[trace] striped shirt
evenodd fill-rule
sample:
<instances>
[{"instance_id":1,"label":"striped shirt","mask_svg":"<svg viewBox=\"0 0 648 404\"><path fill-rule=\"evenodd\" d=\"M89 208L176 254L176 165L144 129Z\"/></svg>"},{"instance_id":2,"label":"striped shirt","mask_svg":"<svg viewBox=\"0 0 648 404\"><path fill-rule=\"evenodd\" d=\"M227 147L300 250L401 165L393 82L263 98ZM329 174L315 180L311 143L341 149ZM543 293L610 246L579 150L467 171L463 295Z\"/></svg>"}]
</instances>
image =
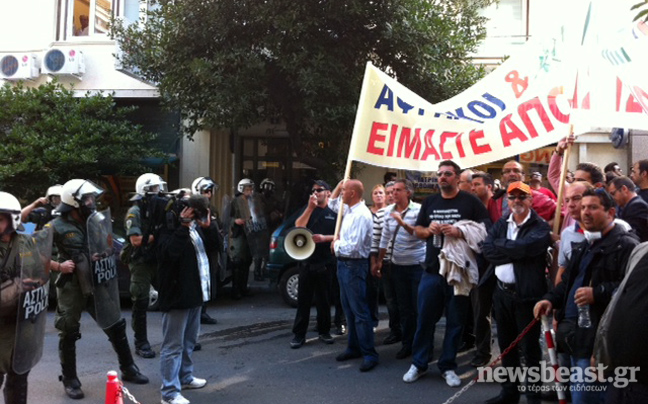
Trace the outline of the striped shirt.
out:
<instances>
[{"instance_id":1,"label":"striped shirt","mask_svg":"<svg viewBox=\"0 0 648 404\"><path fill-rule=\"evenodd\" d=\"M401 228L396 220L391 215L397 206L391 205L385 208L384 217L384 221L379 248L387 248L393 239L393 245L391 261L397 265L414 265L419 264L425 261L426 249L425 241L419 239L413 234L409 234L405 229ZM409 206L401 214L404 222L414 228L421 208L421 204L410 201Z\"/></svg>"},{"instance_id":2,"label":"striped shirt","mask_svg":"<svg viewBox=\"0 0 648 404\"><path fill-rule=\"evenodd\" d=\"M375 213L372 212L373 218L372 240L371 245L371 255L379 255L380 242L382 234L384 214L387 209L391 209L394 205L393 204L387 206L380 209ZM384 257L384 261L389 261L391 258L391 253L392 245L390 240Z\"/></svg>"}]
</instances>

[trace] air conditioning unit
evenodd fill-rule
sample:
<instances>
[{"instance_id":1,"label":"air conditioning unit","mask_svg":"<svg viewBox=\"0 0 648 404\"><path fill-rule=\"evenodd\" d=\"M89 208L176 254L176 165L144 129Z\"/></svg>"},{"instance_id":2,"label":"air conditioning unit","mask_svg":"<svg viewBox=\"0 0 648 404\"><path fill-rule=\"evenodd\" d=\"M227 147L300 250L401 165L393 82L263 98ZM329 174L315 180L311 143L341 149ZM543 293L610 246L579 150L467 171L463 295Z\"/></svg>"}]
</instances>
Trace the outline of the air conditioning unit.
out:
<instances>
[{"instance_id":1,"label":"air conditioning unit","mask_svg":"<svg viewBox=\"0 0 648 404\"><path fill-rule=\"evenodd\" d=\"M36 55L29 53L14 53L10 54L0 55L0 78L7 80L31 80L36 78L40 75L38 61L37 63Z\"/></svg>"},{"instance_id":2,"label":"air conditioning unit","mask_svg":"<svg viewBox=\"0 0 648 404\"><path fill-rule=\"evenodd\" d=\"M83 52L74 48L51 48L44 53L42 68L42 73L53 75L70 75L79 78L85 73L85 66Z\"/></svg>"}]
</instances>

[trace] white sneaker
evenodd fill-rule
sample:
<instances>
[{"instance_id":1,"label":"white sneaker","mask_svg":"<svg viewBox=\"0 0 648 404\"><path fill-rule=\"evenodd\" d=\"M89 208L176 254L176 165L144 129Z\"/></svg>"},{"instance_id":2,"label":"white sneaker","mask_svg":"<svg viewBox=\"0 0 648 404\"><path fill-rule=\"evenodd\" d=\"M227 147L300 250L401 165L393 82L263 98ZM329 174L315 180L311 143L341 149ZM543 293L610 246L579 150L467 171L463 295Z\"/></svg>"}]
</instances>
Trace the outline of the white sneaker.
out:
<instances>
[{"instance_id":1,"label":"white sneaker","mask_svg":"<svg viewBox=\"0 0 648 404\"><path fill-rule=\"evenodd\" d=\"M426 373L427 370L421 370L415 365L413 363L407 373L403 376L403 381L407 383L411 383L416 381L417 380Z\"/></svg>"},{"instance_id":2,"label":"white sneaker","mask_svg":"<svg viewBox=\"0 0 648 404\"><path fill-rule=\"evenodd\" d=\"M461 385L461 380L453 370L448 370L442 374L442 376L445 380L448 386L453 387L457 387Z\"/></svg>"},{"instance_id":3,"label":"white sneaker","mask_svg":"<svg viewBox=\"0 0 648 404\"><path fill-rule=\"evenodd\" d=\"M190 401L188 400L180 394L178 394L170 400L166 400L162 399L160 404L190 404Z\"/></svg>"},{"instance_id":4,"label":"white sneaker","mask_svg":"<svg viewBox=\"0 0 648 404\"><path fill-rule=\"evenodd\" d=\"M182 389L199 389L204 387L207 383L208 382L204 379L193 377L193 378L190 383L182 385Z\"/></svg>"}]
</instances>

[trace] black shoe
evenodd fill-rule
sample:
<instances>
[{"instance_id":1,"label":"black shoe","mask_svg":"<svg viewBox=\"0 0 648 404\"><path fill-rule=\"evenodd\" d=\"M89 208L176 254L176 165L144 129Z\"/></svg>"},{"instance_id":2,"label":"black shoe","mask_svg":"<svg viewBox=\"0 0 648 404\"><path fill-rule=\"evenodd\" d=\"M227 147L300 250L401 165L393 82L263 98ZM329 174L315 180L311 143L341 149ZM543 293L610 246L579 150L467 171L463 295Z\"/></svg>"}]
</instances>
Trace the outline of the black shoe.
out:
<instances>
[{"instance_id":1,"label":"black shoe","mask_svg":"<svg viewBox=\"0 0 648 404\"><path fill-rule=\"evenodd\" d=\"M140 372L138 368L134 363L129 366L121 369L122 373L122 380L130 382L137 384L147 384L150 380Z\"/></svg>"},{"instance_id":2,"label":"black shoe","mask_svg":"<svg viewBox=\"0 0 648 404\"><path fill-rule=\"evenodd\" d=\"M202 347L201 343L197 342L196 342L194 346L194 347L193 351L196 352L194 351L199 351L203 348Z\"/></svg>"},{"instance_id":3,"label":"black shoe","mask_svg":"<svg viewBox=\"0 0 648 404\"><path fill-rule=\"evenodd\" d=\"M482 367L487 366L490 362L491 359L490 356L488 357L475 356L470 362L470 365L474 367Z\"/></svg>"},{"instance_id":4,"label":"black shoe","mask_svg":"<svg viewBox=\"0 0 648 404\"><path fill-rule=\"evenodd\" d=\"M335 331L334 334L340 336L340 335L344 335L346 332L346 326L344 325L339 325L341 326L337 326Z\"/></svg>"},{"instance_id":5,"label":"black shoe","mask_svg":"<svg viewBox=\"0 0 648 404\"><path fill-rule=\"evenodd\" d=\"M395 354L396 359L404 359L410 356L411 356L412 352L411 348L403 347Z\"/></svg>"},{"instance_id":6,"label":"black shoe","mask_svg":"<svg viewBox=\"0 0 648 404\"><path fill-rule=\"evenodd\" d=\"M146 358L146 359L155 358L156 354L151 348L149 344L150 343L145 343L137 347L136 345L135 352L139 357Z\"/></svg>"},{"instance_id":7,"label":"black shoe","mask_svg":"<svg viewBox=\"0 0 648 404\"><path fill-rule=\"evenodd\" d=\"M75 378L76 379L64 379L61 377L58 378L63 382L66 395L72 399L80 399L84 398L84 394L81 388L81 384L79 380Z\"/></svg>"},{"instance_id":8,"label":"black shoe","mask_svg":"<svg viewBox=\"0 0 648 404\"><path fill-rule=\"evenodd\" d=\"M355 353L346 351L336 356L336 361L340 362L345 361L352 359L362 358L361 357L363 356L359 353Z\"/></svg>"},{"instance_id":9,"label":"black shoe","mask_svg":"<svg viewBox=\"0 0 648 404\"><path fill-rule=\"evenodd\" d=\"M201 315L200 319L200 323L202 324L213 325L217 324L217 320L209 315L207 312L203 312Z\"/></svg>"},{"instance_id":10,"label":"black shoe","mask_svg":"<svg viewBox=\"0 0 648 404\"><path fill-rule=\"evenodd\" d=\"M373 361L363 360L363 361L359 369L362 372L367 372L373 369L378 363L377 361Z\"/></svg>"},{"instance_id":11,"label":"black shoe","mask_svg":"<svg viewBox=\"0 0 648 404\"><path fill-rule=\"evenodd\" d=\"M505 394L507 393L502 392L497 396L492 398L485 401L484 404L518 404L519 402L519 395Z\"/></svg>"},{"instance_id":12,"label":"black shoe","mask_svg":"<svg viewBox=\"0 0 648 404\"><path fill-rule=\"evenodd\" d=\"M402 341L402 337L399 335L394 334L390 333L383 341L383 345L389 345Z\"/></svg>"},{"instance_id":13,"label":"black shoe","mask_svg":"<svg viewBox=\"0 0 648 404\"><path fill-rule=\"evenodd\" d=\"M324 343L327 344L333 344L335 341L332 336L328 333L324 333L326 334L320 334L319 336L319 340Z\"/></svg>"},{"instance_id":14,"label":"black shoe","mask_svg":"<svg viewBox=\"0 0 648 404\"><path fill-rule=\"evenodd\" d=\"M299 337L295 336L290 342L290 345L291 349L297 349L304 345L305 341L305 338L303 337Z\"/></svg>"}]
</instances>

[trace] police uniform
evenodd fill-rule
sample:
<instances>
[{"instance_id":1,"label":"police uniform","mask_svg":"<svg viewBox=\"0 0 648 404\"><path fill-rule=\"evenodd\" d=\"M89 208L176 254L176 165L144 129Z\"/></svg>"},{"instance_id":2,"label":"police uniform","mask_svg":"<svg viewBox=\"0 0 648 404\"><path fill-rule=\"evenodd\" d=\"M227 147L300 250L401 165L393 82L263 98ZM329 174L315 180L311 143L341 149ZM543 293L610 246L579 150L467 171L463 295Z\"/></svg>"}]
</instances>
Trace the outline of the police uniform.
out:
<instances>
[{"instance_id":1,"label":"police uniform","mask_svg":"<svg viewBox=\"0 0 648 404\"><path fill-rule=\"evenodd\" d=\"M133 303L132 312L132 327L134 334L136 353L145 358L152 358L156 355L151 349L150 345L147 338L147 323L146 314L149 302L149 297L150 287L156 273L156 263L152 253L152 248L134 247L128 264L131 275L130 284L131 299ZM141 218L141 210L139 205L136 204L128 210L126 217L125 224L127 243L130 244L130 236L148 236L148 232L143 226ZM142 250L150 250L150 252Z\"/></svg>"},{"instance_id":2,"label":"police uniform","mask_svg":"<svg viewBox=\"0 0 648 404\"><path fill-rule=\"evenodd\" d=\"M12 242L8 243L0 241L0 265L4 262L4 266L0 269L0 281L2 285L2 302L0 306L0 386L2 386L6 374L6 383L4 387L5 402L8 404L27 403L27 379L29 372L19 375L13 369L13 358L16 339L16 328L20 291L19 286L21 275L21 253L10 254L11 250L22 251L27 247L31 249L28 245L30 238L19 234L14 234ZM26 255L22 257L32 258L36 255Z\"/></svg>"},{"instance_id":3,"label":"police uniform","mask_svg":"<svg viewBox=\"0 0 648 404\"><path fill-rule=\"evenodd\" d=\"M252 260L249 243L247 235L249 231L245 225L236 225L235 219L242 219L246 221L246 225L251 219L251 215L248 203L243 195L239 195L232 201L231 208L231 230L229 246L229 255L232 261L234 269L232 285L232 297L237 298L247 293L247 286L249 275L249 270Z\"/></svg>"},{"instance_id":4,"label":"police uniform","mask_svg":"<svg viewBox=\"0 0 648 404\"><path fill-rule=\"evenodd\" d=\"M85 295L79 280L78 266L72 274L59 274L68 277L65 283L57 282L57 305L55 317L55 326L59 331L59 355L61 363L62 375L59 379L63 382L67 394L73 398L82 398L81 384L77 376L76 367L76 341L81 338L80 329L80 317L85 308L96 321L94 297L90 295ZM85 225L72 218L68 212L48 223L54 230L54 245L58 247L59 261L63 262L70 260L76 261L80 255L85 254L88 249ZM104 330L118 356L123 380L132 381L139 384L147 383L148 379L140 373L133 360L125 333L126 323L122 317L118 322Z\"/></svg>"}]
</instances>

